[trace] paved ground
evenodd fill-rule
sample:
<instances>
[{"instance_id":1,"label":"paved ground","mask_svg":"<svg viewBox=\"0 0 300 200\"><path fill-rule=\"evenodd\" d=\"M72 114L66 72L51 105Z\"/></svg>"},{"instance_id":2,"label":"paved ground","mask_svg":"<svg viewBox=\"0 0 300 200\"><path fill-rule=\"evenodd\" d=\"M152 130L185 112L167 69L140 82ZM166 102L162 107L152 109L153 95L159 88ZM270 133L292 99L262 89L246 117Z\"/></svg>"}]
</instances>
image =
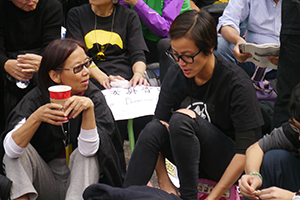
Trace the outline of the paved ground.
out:
<instances>
[{"instance_id":1,"label":"paved ground","mask_svg":"<svg viewBox=\"0 0 300 200\"><path fill-rule=\"evenodd\" d=\"M130 158L131 154L129 145L129 141L127 140L125 140L124 145L124 151L125 155L126 163L128 166L128 162ZM157 177L155 173L156 172L154 172L152 177L150 181L152 183L153 187L158 188Z\"/></svg>"}]
</instances>

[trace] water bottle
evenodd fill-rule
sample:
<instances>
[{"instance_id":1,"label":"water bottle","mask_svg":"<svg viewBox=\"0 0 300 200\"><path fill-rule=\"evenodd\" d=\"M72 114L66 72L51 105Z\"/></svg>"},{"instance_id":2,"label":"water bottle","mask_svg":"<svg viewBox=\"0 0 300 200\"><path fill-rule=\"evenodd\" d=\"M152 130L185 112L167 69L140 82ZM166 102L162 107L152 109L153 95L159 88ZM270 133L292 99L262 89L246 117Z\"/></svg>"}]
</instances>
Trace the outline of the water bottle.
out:
<instances>
[{"instance_id":1,"label":"water bottle","mask_svg":"<svg viewBox=\"0 0 300 200\"><path fill-rule=\"evenodd\" d=\"M27 81L20 81L16 79L16 83L17 87L21 88L22 89L28 88L26 87L29 85L30 81L29 80Z\"/></svg>"}]
</instances>

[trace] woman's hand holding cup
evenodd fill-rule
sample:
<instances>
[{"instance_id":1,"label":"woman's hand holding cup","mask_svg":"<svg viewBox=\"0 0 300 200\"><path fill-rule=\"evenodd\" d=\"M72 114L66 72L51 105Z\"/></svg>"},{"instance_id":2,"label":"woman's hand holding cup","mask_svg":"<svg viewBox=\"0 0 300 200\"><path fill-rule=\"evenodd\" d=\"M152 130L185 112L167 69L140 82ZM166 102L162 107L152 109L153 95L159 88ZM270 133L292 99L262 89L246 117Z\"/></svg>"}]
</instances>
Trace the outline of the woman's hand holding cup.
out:
<instances>
[{"instance_id":1,"label":"woman's hand holding cup","mask_svg":"<svg viewBox=\"0 0 300 200\"><path fill-rule=\"evenodd\" d=\"M64 116L63 107L62 105L55 103L49 103L42 106L35 111L33 116L35 116L36 120L36 121L48 123L50 124L59 126L60 125L65 121L68 121L68 118Z\"/></svg>"},{"instance_id":2,"label":"woman's hand holding cup","mask_svg":"<svg viewBox=\"0 0 300 200\"><path fill-rule=\"evenodd\" d=\"M83 96L77 96L75 95L71 97L65 102L63 109L64 107L64 114L65 116L69 116L70 120L72 118L76 118L80 113L85 111L89 109L93 109L91 110L94 111L94 105L91 99L87 97Z\"/></svg>"}]
</instances>

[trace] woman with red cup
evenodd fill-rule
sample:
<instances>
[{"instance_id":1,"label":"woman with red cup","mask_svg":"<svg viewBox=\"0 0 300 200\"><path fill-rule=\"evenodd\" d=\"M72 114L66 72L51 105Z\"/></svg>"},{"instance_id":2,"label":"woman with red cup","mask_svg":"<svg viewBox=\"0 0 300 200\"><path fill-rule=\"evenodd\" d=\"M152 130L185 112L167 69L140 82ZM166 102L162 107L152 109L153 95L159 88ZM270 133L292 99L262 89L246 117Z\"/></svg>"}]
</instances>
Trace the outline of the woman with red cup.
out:
<instances>
[{"instance_id":1,"label":"woman with red cup","mask_svg":"<svg viewBox=\"0 0 300 200\"><path fill-rule=\"evenodd\" d=\"M125 169L125 162L121 139L112 114L101 91L89 81L89 67L91 59L86 56L84 46L75 40L67 39L54 41L45 49L37 79L37 86L25 96L10 114L7 127L2 136L5 153L3 160L5 167L6 176L14 182L11 191L11 199L57 199L82 199L82 193L87 186L93 183L101 182L115 186L121 186ZM48 88L55 85L66 85L71 86L71 97L62 105L55 103L50 103L50 98Z\"/></svg>"}]
</instances>

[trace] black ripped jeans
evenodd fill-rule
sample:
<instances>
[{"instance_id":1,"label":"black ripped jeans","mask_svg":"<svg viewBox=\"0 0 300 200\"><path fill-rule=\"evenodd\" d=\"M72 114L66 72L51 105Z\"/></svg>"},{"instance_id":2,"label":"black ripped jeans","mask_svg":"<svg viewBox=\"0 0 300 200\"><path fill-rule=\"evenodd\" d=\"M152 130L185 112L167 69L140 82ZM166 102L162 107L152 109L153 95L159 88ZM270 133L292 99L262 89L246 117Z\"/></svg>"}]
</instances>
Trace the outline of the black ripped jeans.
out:
<instances>
[{"instance_id":1,"label":"black ripped jeans","mask_svg":"<svg viewBox=\"0 0 300 200\"><path fill-rule=\"evenodd\" d=\"M147 124L141 133L130 160L129 165L124 184L124 188L133 185L146 185L150 179L154 170L159 153L160 152L177 166L180 183L179 191L182 199L197 199L197 187L199 178L206 178L215 181L219 180L235 154L235 142L223 133L212 124L197 115L195 119L181 113L174 113L169 122L170 134L165 127L156 119Z\"/></svg>"}]
</instances>

